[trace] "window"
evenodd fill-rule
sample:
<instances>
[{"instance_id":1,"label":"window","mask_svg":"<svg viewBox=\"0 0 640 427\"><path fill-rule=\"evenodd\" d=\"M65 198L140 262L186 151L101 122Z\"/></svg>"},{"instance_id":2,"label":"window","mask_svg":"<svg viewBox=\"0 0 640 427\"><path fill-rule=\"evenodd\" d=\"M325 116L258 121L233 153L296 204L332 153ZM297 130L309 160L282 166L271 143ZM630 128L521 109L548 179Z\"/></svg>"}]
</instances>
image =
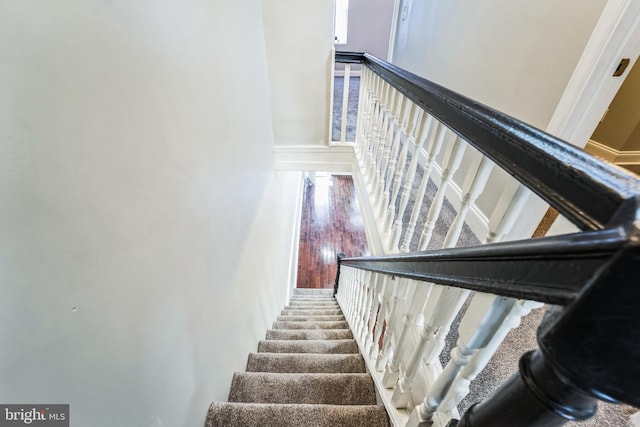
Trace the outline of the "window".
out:
<instances>
[{"instance_id":1,"label":"window","mask_svg":"<svg viewBox=\"0 0 640 427\"><path fill-rule=\"evenodd\" d=\"M348 13L349 7L349 0L335 0L335 13L334 15L335 19L334 23L335 37L335 44L346 44L347 42Z\"/></svg>"}]
</instances>

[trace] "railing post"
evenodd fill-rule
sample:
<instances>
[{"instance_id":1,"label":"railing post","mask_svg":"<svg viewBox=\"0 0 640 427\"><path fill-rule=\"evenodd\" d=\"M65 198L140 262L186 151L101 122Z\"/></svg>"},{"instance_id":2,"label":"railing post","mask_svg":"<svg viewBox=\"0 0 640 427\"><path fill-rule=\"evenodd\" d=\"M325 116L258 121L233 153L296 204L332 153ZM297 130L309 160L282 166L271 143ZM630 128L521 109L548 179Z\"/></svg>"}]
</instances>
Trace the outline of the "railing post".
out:
<instances>
[{"instance_id":1,"label":"railing post","mask_svg":"<svg viewBox=\"0 0 640 427\"><path fill-rule=\"evenodd\" d=\"M346 255L341 252L336 255L337 265L336 276L334 286L334 290L333 294L334 296L337 294L339 286L340 271L340 267L341 261Z\"/></svg>"}]
</instances>

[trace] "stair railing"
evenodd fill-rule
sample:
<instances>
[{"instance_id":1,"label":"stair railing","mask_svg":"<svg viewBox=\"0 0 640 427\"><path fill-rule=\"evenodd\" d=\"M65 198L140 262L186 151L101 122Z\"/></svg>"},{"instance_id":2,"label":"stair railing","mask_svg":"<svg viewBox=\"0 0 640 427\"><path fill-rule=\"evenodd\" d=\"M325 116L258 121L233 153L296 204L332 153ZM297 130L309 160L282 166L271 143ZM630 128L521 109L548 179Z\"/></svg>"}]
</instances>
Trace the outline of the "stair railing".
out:
<instances>
[{"instance_id":1,"label":"stair railing","mask_svg":"<svg viewBox=\"0 0 640 427\"><path fill-rule=\"evenodd\" d=\"M640 366L640 287L636 276L640 265L639 222L640 181L546 133L367 54L338 52L335 61L362 64L357 134L354 151L388 255L339 259L339 277L336 281L337 298L348 319L394 426L560 426L568 420L585 420L595 413L597 399L640 406ZM538 331L539 349L521 356L519 371L485 401L469 408L459 421L456 407L505 337L529 311L548 303L546 316ZM536 194L582 231L567 235L498 243L524 214L528 192ZM482 245L455 248L467 222L467 216L496 168L505 171L520 183L504 185L503 195L487 218ZM455 215L438 250L427 251L456 175L466 171ZM444 368L438 360L448 333L466 300L468 305L458 328L459 338ZM465 153L474 152L473 160L464 160ZM439 186L427 195L435 180Z\"/></svg>"}]
</instances>

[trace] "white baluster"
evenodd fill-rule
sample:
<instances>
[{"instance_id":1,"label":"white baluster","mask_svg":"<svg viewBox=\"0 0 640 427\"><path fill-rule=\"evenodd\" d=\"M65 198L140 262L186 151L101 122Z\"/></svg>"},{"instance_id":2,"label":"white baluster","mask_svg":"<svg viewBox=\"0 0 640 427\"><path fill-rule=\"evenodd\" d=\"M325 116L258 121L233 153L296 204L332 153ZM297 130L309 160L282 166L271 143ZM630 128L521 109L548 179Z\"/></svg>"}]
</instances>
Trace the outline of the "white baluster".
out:
<instances>
[{"instance_id":1,"label":"white baluster","mask_svg":"<svg viewBox=\"0 0 640 427\"><path fill-rule=\"evenodd\" d=\"M460 334L457 345L451 352L451 358L443 371L432 385L423 402L415 408L406 427L417 427L422 423L432 421L433 415L450 389L456 376L464 366L468 364L472 356L478 349L487 345L494 333L498 330L514 307L517 301L511 298L500 297L484 294L477 294L459 328Z\"/></svg>"},{"instance_id":2,"label":"white baluster","mask_svg":"<svg viewBox=\"0 0 640 427\"><path fill-rule=\"evenodd\" d=\"M372 285L371 287L373 273L366 271L363 278L363 294L361 302L361 310L358 317L358 325L355 332L356 336L360 338L360 342L364 342L365 335L367 328L367 323L371 307L373 290L372 292Z\"/></svg>"},{"instance_id":3,"label":"white baluster","mask_svg":"<svg viewBox=\"0 0 640 427\"><path fill-rule=\"evenodd\" d=\"M368 355L371 360L377 360L379 352L379 344L382 334L385 329L385 324L387 320L387 312L393 303L393 297L397 289L395 277L385 275L383 278L382 291L380 295L381 302L376 324L371 348L369 350Z\"/></svg>"},{"instance_id":4,"label":"white baluster","mask_svg":"<svg viewBox=\"0 0 640 427\"><path fill-rule=\"evenodd\" d=\"M433 145L427 153L428 156L420 186L417 193L417 197L413 207L410 220L404 235L404 239L400 250L403 252L409 252L412 238L415 230L430 177L437 155L438 155L446 137L449 134L446 127L438 122L438 127L435 139L434 140Z\"/></svg>"},{"instance_id":5,"label":"white baluster","mask_svg":"<svg viewBox=\"0 0 640 427\"><path fill-rule=\"evenodd\" d=\"M393 356L385 368L382 383L384 387L391 388L395 385L398 379L399 375L400 362L405 351L407 351L407 342L409 330L414 324L416 317L424 305L433 287L424 282L418 282L415 286L415 290L410 301L409 307L404 316L402 330L398 339L393 348Z\"/></svg>"},{"instance_id":6,"label":"white baluster","mask_svg":"<svg viewBox=\"0 0 640 427\"><path fill-rule=\"evenodd\" d=\"M379 274L372 272L369 277L368 286L368 292L366 296L366 304L363 321L363 325L362 330L360 334L360 341L366 345L368 337L369 331L372 326L370 323L371 312L377 309L377 299L376 290L378 278Z\"/></svg>"},{"instance_id":7,"label":"white baluster","mask_svg":"<svg viewBox=\"0 0 640 427\"><path fill-rule=\"evenodd\" d=\"M427 363L432 363L442 350L446 336L452 323L469 293L469 290L447 287L438 287L440 294L435 300L437 301L433 310L426 311L432 313L430 319L425 324L418 343L414 350L406 367L394 390L392 401L396 408L408 407L410 401L411 391L418 369L424 358Z\"/></svg>"},{"instance_id":8,"label":"white baluster","mask_svg":"<svg viewBox=\"0 0 640 427\"><path fill-rule=\"evenodd\" d=\"M390 309L386 318L386 329L382 345L382 350L378 355L376 362L376 371L383 371L388 363L386 357L392 346L392 338L394 334L397 313L400 309L402 302L407 300L410 293L413 292L415 284L411 286L411 282L407 279L399 279L394 292Z\"/></svg>"},{"instance_id":9,"label":"white baluster","mask_svg":"<svg viewBox=\"0 0 640 427\"><path fill-rule=\"evenodd\" d=\"M380 296L384 293L385 276L381 274L376 274L373 283L372 289L373 291L371 308L368 323L368 329L364 343L364 348L363 355L369 353L374 345L374 334L376 324L379 314L381 300Z\"/></svg>"},{"instance_id":10,"label":"white baluster","mask_svg":"<svg viewBox=\"0 0 640 427\"><path fill-rule=\"evenodd\" d=\"M441 183L431 204L428 212L427 217L419 243L419 250L426 250L431 239L436 222L440 214L444 201L446 191L453 177L459 166L467 144L457 136L451 148L444 160L445 167L442 173Z\"/></svg>"},{"instance_id":11,"label":"white baluster","mask_svg":"<svg viewBox=\"0 0 640 427\"><path fill-rule=\"evenodd\" d=\"M351 64L345 64L343 82L343 94L342 105L341 126L340 141L344 144L346 141L347 118L348 110L349 88L350 78Z\"/></svg>"},{"instance_id":12,"label":"white baluster","mask_svg":"<svg viewBox=\"0 0 640 427\"><path fill-rule=\"evenodd\" d=\"M393 133L394 124L393 107L397 93L396 89L388 85L390 89L388 90L383 107L383 118L382 131L380 135L378 147L376 151L376 163L374 179L374 184L370 190L372 205L375 206L379 200L382 190L384 177L382 175L382 171L385 160L385 155L388 160L388 151L387 147L390 147L390 137Z\"/></svg>"},{"instance_id":13,"label":"white baluster","mask_svg":"<svg viewBox=\"0 0 640 427\"><path fill-rule=\"evenodd\" d=\"M388 248L389 252L397 252L403 226L403 218L410 199L410 195L418 164L419 158L419 152L427 139L435 139L437 123L433 117L429 115L423 115L420 121L420 128L414 146L414 153L403 185L399 208L395 221L393 225L390 239L388 243ZM388 218L393 218L395 215L395 204L391 202Z\"/></svg>"},{"instance_id":14,"label":"white baluster","mask_svg":"<svg viewBox=\"0 0 640 427\"><path fill-rule=\"evenodd\" d=\"M363 146L362 129L365 125L367 112L365 110L366 88L366 81L368 73L368 69L366 67L362 67L358 92L358 104L356 126L354 150L355 156L359 167L362 168L362 160L363 153L362 148Z\"/></svg>"},{"instance_id":15,"label":"white baluster","mask_svg":"<svg viewBox=\"0 0 640 427\"><path fill-rule=\"evenodd\" d=\"M384 104L388 91L388 87L382 79L378 78L379 82L374 97L376 100L376 106L374 111L373 124L370 138L370 153L367 173L366 175L370 178L367 182L367 188L370 194L373 194L373 191L376 185L377 173L378 154L381 141L381 130L384 124Z\"/></svg>"},{"instance_id":16,"label":"white baluster","mask_svg":"<svg viewBox=\"0 0 640 427\"><path fill-rule=\"evenodd\" d=\"M510 232L523 209L530 190L518 183L512 182L505 189L501 198L500 205L504 202L505 198L508 199L506 209L501 209L501 206L496 207L489 220L489 231L484 243L491 243L501 241L506 234ZM514 184L516 187L515 192L512 193Z\"/></svg>"},{"instance_id":17,"label":"white baluster","mask_svg":"<svg viewBox=\"0 0 640 427\"><path fill-rule=\"evenodd\" d=\"M455 246L459 238L467 215L470 208L475 202L485 187L487 181L493 167L493 163L486 156L481 155L480 163L476 169L471 171L467 176L463 185L463 192L464 194L460 208L445 237L443 247L447 248Z\"/></svg>"},{"instance_id":18,"label":"white baluster","mask_svg":"<svg viewBox=\"0 0 640 427\"><path fill-rule=\"evenodd\" d=\"M384 217L389 205L391 189L391 184L395 175L395 171L398 161L399 149L402 142L407 147L406 137L409 118L411 113L411 109L413 105L408 99L401 97L401 103L398 108L400 112L396 132L392 144L388 162L384 171L384 176L386 176L385 185L383 189L381 204L380 202L377 214L381 224L384 224ZM387 229L383 227L383 233L386 233Z\"/></svg>"},{"instance_id":19,"label":"white baluster","mask_svg":"<svg viewBox=\"0 0 640 427\"><path fill-rule=\"evenodd\" d=\"M388 235L387 247L390 253L397 251L397 243L395 248L391 245L392 239L392 226L394 219L396 201L403 183L405 171L405 166L408 155L410 144L416 146L416 131L421 123L424 112L422 109L412 104L408 109L413 111L412 118L410 121L410 129L404 141L401 154L397 162L393 164L392 173L395 169L395 176L393 180L394 185L383 216L383 229ZM417 153L418 148L413 153ZM415 176L415 168L413 174ZM411 176L411 181L414 179Z\"/></svg>"},{"instance_id":20,"label":"white baluster","mask_svg":"<svg viewBox=\"0 0 640 427\"><path fill-rule=\"evenodd\" d=\"M523 300L518 300L509 313L506 319L494 333L489 343L474 354L469 362L461 371L452 384L449 391L438 408L440 412L451 413L470 391L470 384L484 368L488 363L497 350L500 345L504 340L509 331L515 328L519 325L522 318L528 314L532 309L542 307L544 304L538 302Z\"/></svg>"}]
</instances>

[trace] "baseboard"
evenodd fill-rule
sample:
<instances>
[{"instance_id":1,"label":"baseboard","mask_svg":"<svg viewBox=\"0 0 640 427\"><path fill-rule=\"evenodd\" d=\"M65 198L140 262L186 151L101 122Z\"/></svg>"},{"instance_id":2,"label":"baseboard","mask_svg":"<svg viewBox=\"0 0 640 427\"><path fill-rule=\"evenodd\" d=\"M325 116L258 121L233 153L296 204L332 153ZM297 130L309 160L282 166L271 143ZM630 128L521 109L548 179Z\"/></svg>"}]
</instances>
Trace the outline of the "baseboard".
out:
<instances>
[{"instance_id":1,"label":"baseboard","mask_svg":"<svg viewBox=\"0 0 640 427\"><path fill-rule=\"evenodd\" d=\"M593 155L615 164L622 165L640 164L640 151L621 151L614 149L594 140L589 140L584 150Z\"/></svg>"}]
</instances>

